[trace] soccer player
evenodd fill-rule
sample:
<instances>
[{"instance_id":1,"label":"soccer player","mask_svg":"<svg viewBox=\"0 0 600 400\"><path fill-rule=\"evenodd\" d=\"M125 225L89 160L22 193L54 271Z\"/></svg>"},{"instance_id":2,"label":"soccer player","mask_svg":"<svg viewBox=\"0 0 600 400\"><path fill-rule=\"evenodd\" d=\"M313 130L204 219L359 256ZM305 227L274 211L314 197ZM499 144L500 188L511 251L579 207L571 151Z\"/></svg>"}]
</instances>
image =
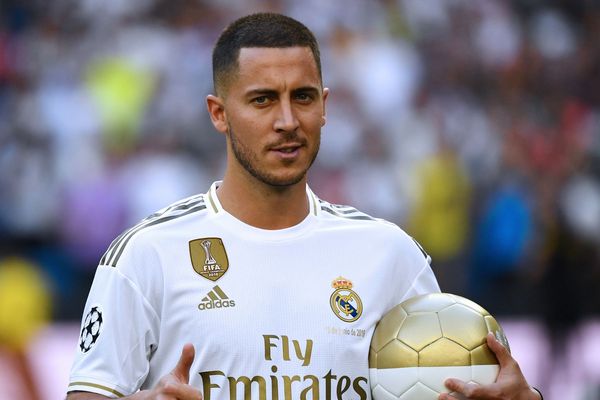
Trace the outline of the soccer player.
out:
<instances>
[{"instance_id":1,"label":"soccer player","mask_svg":"<svg viewBox=\"0 0 600 400\"><path fill-rule=\"evenodd\" d=\"M327 399L369 399L368 364L370 337L378 320L393 306L414 295L440 291L423 249L396 225L369 216L349 206L338 206L318 198L307 185L307 172L318 153L321 129L325 123L328 89L323 88L319 50L313 34L298 21L278 14L261 13L238 19L222 33L213 50L214 95L207 96L208 111L215 129L224 135L227 146L227 163L223 181L215 182L206 193L184 199L152 215L116 238L102 257L84 311L80 341L69 384L68 400L126 397L133 399L221 399L272 400ZM478 398L537 399L506 349L489 339L502 364L497 383L479 388ZM452 388L467 393L474 389L468 384L453 381Z\"/></svg>"}]
</instances>

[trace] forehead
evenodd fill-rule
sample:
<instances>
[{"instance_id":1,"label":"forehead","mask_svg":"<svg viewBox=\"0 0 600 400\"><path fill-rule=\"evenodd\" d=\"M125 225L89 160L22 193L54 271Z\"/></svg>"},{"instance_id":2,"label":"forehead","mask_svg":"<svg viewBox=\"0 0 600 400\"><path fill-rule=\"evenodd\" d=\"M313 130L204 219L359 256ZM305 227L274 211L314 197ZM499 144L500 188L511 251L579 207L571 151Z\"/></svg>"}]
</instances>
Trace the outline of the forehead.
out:
<instances>
[{"instance_id":1,"label":"forehead","mask_svg":"<svg viewBox=\"0 0 600 400\"><path fill-rule=\"evenodd\" d=\"M233 83L234 85L251 86L268 86L284 84L294 86L321 86L320 78L315 59L309 47L299 47L275 48L266 48L262 47L252 48L242 48L239 55L237 76Z\"/></svg>"}]
</instances>

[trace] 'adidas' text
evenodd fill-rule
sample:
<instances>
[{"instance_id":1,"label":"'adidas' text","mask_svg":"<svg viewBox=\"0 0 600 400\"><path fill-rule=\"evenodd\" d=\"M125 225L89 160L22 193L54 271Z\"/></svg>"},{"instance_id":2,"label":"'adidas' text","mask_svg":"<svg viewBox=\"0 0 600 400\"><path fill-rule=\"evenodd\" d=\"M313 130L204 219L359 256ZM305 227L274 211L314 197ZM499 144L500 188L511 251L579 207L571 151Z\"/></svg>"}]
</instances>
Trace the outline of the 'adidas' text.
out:
<instances>
[{"instance_id":1,"label":"'adidas' text","mask_svg":"<svg viewBox=\"0 0 600 400\"><path fill-rule=\"evenodd\" d=\"M218 300L214 301L210 300L212 301L200 303L198 306L198 309L201 310L215 309L220 308L235 307L235 301L233 300Z\"/></svg>"},{"instance_id":2,"label":"'adidas' text","mask_svg":"<svg viewBox=\"0 0 600 400\"><path fill-rule=\"evenodd\" d=\"M235 301L230 299L218 285L215 285L212 289L202 300L198 307L199 310L204 310L217 309L222 308L235 307Z\"/></svg>"}]
</instances>

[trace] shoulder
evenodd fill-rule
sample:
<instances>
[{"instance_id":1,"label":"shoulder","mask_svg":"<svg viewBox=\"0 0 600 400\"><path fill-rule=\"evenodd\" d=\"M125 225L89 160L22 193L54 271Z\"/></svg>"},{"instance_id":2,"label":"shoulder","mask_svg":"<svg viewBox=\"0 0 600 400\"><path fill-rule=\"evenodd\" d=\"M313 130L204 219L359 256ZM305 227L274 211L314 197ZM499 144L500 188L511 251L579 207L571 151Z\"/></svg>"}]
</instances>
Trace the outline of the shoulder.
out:
<instances>
[{"instance_id":1,"label":"shoulder","mask_svg":"<svg viewBox=\"0 0 600 400\"><path fill-rule=\"evenodd\" d=\"M150 215L135 225L126 230L113 240L109 247L100 260L100 265L116 267L124 254L130 252L135 248L146 247L150 245L156 237L159 237L166 232L173 229L173 225L187 222L191 218L196 218L206 213L207 207L206 198L205 194L198 194L181 200L170 205Z\"/></svg>"},{"instance_id":2,"label":"shoulder","mask_svg":"<svg viewBox=\"0 0 600 400\"><path fill-rule=\"evenodd\" d=\"M343 205L331 203L321 199L317 199L317 203L320 210L324 216L330 216L339 221L366 221L391 224L387 221L373 217L349 205Z\"/></svg>"},{"instance_id":3,"label":"shoulder","mask_svg":"<svg viewBox=\"0 0 600 400\"><path fill-rule=\"evenodd\" d=\"M368 214L363 212L352 206L331 203L321 199L318 199L319 212L324 223L331 225L337 225L344 226L350 229L354 227L362 229L366 229L375 230L388 233L393 235L397 235L403 232L397 225L384 219L374 217Z\"/></svg>"},{"instance_id":4,"label":"shoulder","mask_svg":"<svg viewBox=\"0 0 600 400\"><path fill-rule=\"evenodd\" d=\"M367 214L351 206L335 204L319 199L317 200L320 207L320 214L325 226L332 227L336 229L344 229L349 231L356 230L367 239L379 241L388 245L387 248L392 248L400 253L413 255L422 260L423 256L429 265L431 263L431 259L422 246L411 236L396 224L381 218L377 218Z\"/></svg>"}]
</instances>

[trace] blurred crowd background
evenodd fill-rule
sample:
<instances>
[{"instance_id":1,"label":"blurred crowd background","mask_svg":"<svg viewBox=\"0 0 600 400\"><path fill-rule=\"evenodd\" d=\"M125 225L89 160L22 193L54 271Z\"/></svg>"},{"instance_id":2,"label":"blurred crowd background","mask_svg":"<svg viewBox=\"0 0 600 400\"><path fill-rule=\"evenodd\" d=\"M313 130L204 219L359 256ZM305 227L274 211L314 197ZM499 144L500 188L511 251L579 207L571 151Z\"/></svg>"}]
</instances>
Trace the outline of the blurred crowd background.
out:
<instances>
[{"instance_id":1,"label":"blurred crowd background","mask_svg":"<svg viewBox=\"0 0 600 400\"><path fill-rule=\"evenodd\" d=\"M600 376L584 359L600 359L600 177L600 2L589 0L302 0L1 0L0 5L0 354L5 354L4 371L21 371L27 398L47 399L36 380L40 375L28 367L32 350L49 327L74 326L65 358L71 357L85 299L99 258L115 236L144 217L178 199L207 190L211 182L223 176L225 139L214 130L206 113L205 96L212 92L211 53L213 42L225 25L241 15L257 11L277 11L299 19L315 32L321 44L324 82L331 89L320 155L309 177L313 191L331 202L352 205L372 215L393 221L415 237L432 256L434 269L443 291L461 294L480 303L501 320L529 322L549 353L547 360L539 359L533 382L547 391L546 399L600 400ZM0 393L17 389L0 386Z\"/></svg>"}]
</instances>

